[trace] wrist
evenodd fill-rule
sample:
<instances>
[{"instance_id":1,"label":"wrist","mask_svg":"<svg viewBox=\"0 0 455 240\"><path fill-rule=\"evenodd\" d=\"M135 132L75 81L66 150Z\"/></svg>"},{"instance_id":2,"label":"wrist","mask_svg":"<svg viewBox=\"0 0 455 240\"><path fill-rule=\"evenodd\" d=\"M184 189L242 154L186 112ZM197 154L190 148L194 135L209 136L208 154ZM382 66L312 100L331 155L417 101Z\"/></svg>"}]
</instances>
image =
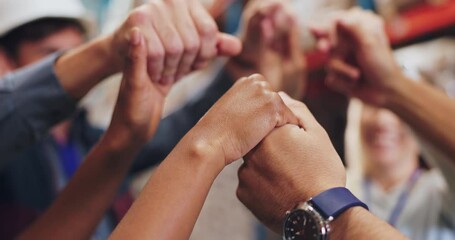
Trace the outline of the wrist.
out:
<instances>
[{"instance_id":1,"label":"wrist","mask_svg":"<svg viewBox=\"0 0 455 240\"><path fill-rule=\"evenodd\" d=\"M358 206L349 209L344 212L336 219L331 223L331 232L330 234L332 239L348 239L348 235L346 234L350 231L347 229L350 229L353 222L357 226L361 221L365 220L370 213L365 208ZM355 223L356 221L354 220L358 220L360 222Z\"/></svg>"},{"instance_id":2,"label":"wrist","mask_svg":"<svg viewBox=\"0 0 455 240\"><path fill-rule=\"evenodd\" d=\"M114 153L117 153L127 151L138 151L144 146L146 142L144 140L136 138L132 132L128 130L120 128L116 128L114 125L110 125L100 142L102 142L108 149Z\"/></svg>"},{"instance_id":3,"label":"wrist","mask_svg":"<svg viewBox=\"0 0 455 240\"><path fill-rule=\"evenodd\" d=\"M408 79L404 74L401 74L394 78L394 84L387 88L384 95L384 100L380 107L389 109L393 109L399 104L403 101L402 99L409 91L410 84L412 84L412 80Z\"/></svg>"},{"instance_id":4,"label":"wrist","mask_svg":"<svg viewBox=\"0 0 455 240\"><path fill-rule=\"evenodd\" d=\"M222 150L214 145L213 139L202 134L196 131L197 130L197 126L185 136L175 149L182 149L178 146L181 146L184 150L184 155L196 161L196 163L201 164L208 168L207 170L214 173L216 177L225 167L225 162L224 155L222 152Z\"/></svg>"},{"instance_id":5,"label":"wrist","mask_svg":"<svg viewBox=\"0 0 455 240\"><path fill-rule=\"evenodd\" d=\"M98 44L99 53L101 57L101 58L105 64L106 69L109 69L110 71L109 75L117 73L123 70L123 61L124 61L121 56L117 53L117 49L114 43L114 36L111 34L108 35L103 37L99 39Z\"/></svg>"}]
</instances>

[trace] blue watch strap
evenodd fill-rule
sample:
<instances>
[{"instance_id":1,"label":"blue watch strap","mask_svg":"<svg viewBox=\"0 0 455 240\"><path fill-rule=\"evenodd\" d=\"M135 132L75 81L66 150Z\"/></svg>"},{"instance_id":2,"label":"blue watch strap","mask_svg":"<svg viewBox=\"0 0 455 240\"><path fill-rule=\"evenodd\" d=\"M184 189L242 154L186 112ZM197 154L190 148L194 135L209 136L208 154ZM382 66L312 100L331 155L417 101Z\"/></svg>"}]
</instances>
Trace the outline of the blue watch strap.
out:
<instances>
[{"instance_id":1,"label":"blue watch strap","mask_svg":"<svg viewBox=\"0 0 455 240\"><path fill-rule=\"evenodd\" d=\"M346 188L342 187L333 188L323 192L313 198L309 201L312 205L325 219L329 219L331 217L335 218L348 209L355 206L360 206L368 210L367 205L362 202L357 198Z\"/></svg>"}]
</instances>

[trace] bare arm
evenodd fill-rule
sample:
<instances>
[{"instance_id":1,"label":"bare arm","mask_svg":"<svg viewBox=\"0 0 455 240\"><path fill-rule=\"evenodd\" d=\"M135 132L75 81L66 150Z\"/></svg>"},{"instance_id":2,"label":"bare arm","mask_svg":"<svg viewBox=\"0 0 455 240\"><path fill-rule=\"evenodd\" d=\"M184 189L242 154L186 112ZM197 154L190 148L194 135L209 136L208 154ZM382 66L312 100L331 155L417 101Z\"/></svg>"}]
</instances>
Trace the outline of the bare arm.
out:
<instances>
[{"instance_id":1,"label":"bare arm","mask_svg":"<svg viewBox=\"0 0 455 240\"><path fill-rule=\"evenodd\" d=\"M208 112L201 120L181 141L159 167L149 181L139 197L112 235L110 239L169 239L176 240L189 238L200 211L210 188L215 178L225 166L240 158L255 146L272 130L276 127L288 123L297 124L296 118L284 104L281 99L259 75L252 76L238 81Z\"/></svg>"},{"instance_id":2,"label":"bare arm","mask_svg":"<svg viewBox=\"0 0 455 240\"><path fill-rule=\"evenodd\" d=\"M147 74L147 59L145 41L137 28L131 31L131 51L124 72L124 76L111 123L106 133L86 159L69 184L47 211L28 229L22 235L19 239L85 239L89 238L113 200L121 184L129 170L133 159L140 149L153 134L160 120L164 99L171 85L165 86L158 86L152 83Z\"/></svg>"},{"instance_id":3,"label":"bare arm","mask_svg":"<svg viewBox=\"0 0 455 240\"><path fill-rule=\"evenodd\" d=\"M352 97L356 97L369 104L390 109L407 123L420 135L447 154L451 156L455 155L455 123L452 118L455 114L455 102L443 93L423 82L417 82L404 77L400 67L394 57L385 33L383 21L374 14L357 9L354 9L341 14L335 25L337 42L334 42L327 81L328 85ZM323 39L332 34L327 34Z\"/></svg>"},{"instance_id":4,"label":"bare arm","mask_svg":"<svg viewBox=\"0 0 455 240\"><path fill-rule=\"evenodd\" d=\"M332 235L331 239L342 240L358 239L381 240L385 240L389 239L400 240L408 239L398 231L387 223L381 220L369 212L365 209L360 207L356 207L351 209L350 209L344 213L332 223Z\"/></svg>"},{"instance_id":5,"label":"bare arm","mask_svg":"<svg viewBox=\"0 0 455 240\"><path fill-rule=\"evenodd\" d=\"M110 43L112 36L107 36L105 37L99 38L77 48L69 51L61 56L55 63L55 72L64 90L71 96L76 99L80 99L84 96L95 86L102 80L111 75L120 71L123 65L115 54L114 55Z\"/></svg>"},{"instance_id":6,"label":"bare arm","mask_svg":"<svg viewBox=\"0 0 455 240\"><path fill-rule=\"evenodd\" d=\"M329 189L337 187L345 187L345 170L339 157L333 147L327 134L315 119L304 104L288 98L284 98L285 102L300 120L304 127L300 128L290 125L284 126L273 131L253 150L245 157L245 162L239 170L239 186L237 190L237 196L252 212L255 216L276 233L281 234L282 228L287 211L293 209L297 204L305 201ZM386 223L374 216L362 207L354 207L343 213L330 224L331 231L328 239L340 240L345 239L406 239L403 235Z\"/></svg>"},{"instance_id":7,"label":"bare arm","mask_svg":"<svg viewBox=\"0 0 455 240\"><path fill-rule=\"evenodd\" d=\"M426 141L437 147L449 156L455 156L455 122L452 117L455 116L455 101L440 91L424 83L402 78L397 81L396 87L392 89L388 95L387 100L384 106L390 109L399 116L413 128L420 136L424 136ZM455 158L450 159L455 160Z\"/></svg>"},{"instance_id":8,"label":"bare arm","mask_svg":"<svg viewBox=\"0 0 455 240\"><path fill-rule=\"evenodd\" d=\"M122 147L121 151L109 142L113 140L106 136L95 146L93 150L87 157L84 163L79 169L69 184L57 199L46 212L23 233L18 239L89 239L101 219L112 202L117 192L120 185L127 173L130 165L137 151L137 146Z\"/></svg>"}]
</instances>

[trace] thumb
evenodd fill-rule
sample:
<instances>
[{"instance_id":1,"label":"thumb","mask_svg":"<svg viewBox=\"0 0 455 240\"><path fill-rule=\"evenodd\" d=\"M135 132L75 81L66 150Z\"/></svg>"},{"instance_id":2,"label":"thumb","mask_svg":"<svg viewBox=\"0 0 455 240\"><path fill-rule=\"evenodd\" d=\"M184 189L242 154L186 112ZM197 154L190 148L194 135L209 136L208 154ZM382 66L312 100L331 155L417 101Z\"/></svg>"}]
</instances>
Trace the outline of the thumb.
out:
<instances>
[{"instance_id":1,"label":"thumb","mask_svg":"<svg viewBox=\"0 0 455 240\"><path fill-rule=\"evenodd\" d=\"M300 41L300 35L299 30L297 26L293 26L289 31L287 34L286 38L286 49L285 53L287 58L288 56L291 60L301 62L302 60L302 51Z\"/></svg>"},{"instance_id":2,"label":"thumb","mask_svg":"<svg viewBox=\"0 0 455 240\"><path fill-rule=\"evenodd\" d=\"M302 102L296 100L292 98L285 93L283 92L279 92L279 94L283 101L286 105L297 118L299 123L299 126L307 131L312 129L318 126L319 124L316 119L306 105Z\"/></svg>"},{"instance_id":3,"label":"thumb","mask_svg":"<svg viewBox=\"0 0 455 240\"><path fill-rule=\"evenodd\" d=\"M360 38L362 37L362 33L361 33L356 25L352 21L346 20L341 19L336 22L336 28L337 34L339 39L346 39L346 40L354 42L355 44L359 44L360 42Z\"/></svg>"},{"instance_id":4,"label":"thumb","mask_svg":"<svg viewBox=\"0 0 455 240\"><path fill-rule=\"evenodd\" d=\"M124 77L126 81L127 86L136 86L140 84L148 79L147 70L147 51L144 38L142 33L140 29L135 27L130 31L129 44L129 52L125 67L124 73Z\"/></svg>"},{"instance_id":5,"label":"thumb","mask_svg":"<svg viewBox=\"0 0 455 240\"><path fill-rule=\"evenodd\" d=\"M219 33L217 37L217 45L218 55L225 56L235 56L239 54L242 50L242 44L240 40L238 38L228 34L223 33Z\"/></svg>"}]
</instances>

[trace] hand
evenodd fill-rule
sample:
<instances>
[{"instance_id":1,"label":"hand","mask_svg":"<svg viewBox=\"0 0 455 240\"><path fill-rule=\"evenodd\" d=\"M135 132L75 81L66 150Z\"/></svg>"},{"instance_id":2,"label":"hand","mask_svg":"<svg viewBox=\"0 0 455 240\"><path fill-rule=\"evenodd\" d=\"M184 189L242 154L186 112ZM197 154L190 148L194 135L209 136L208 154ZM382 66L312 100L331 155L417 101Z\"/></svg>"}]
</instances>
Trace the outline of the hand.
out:
<instances>
[{"instance_id":1,"label":"hand","mask_svg":"<svg viewBox=\"0 0 455 240\"><path fill-rule=\"evenodd\" d=\"M270 132L276 127L279 127L289 123L298 125L299 123L296 117L284 103L278 93L272 91L269 83L261 76L257 74L246 78L240 79L207 113L190 132L189 134L203 140L216 154L217 158L224 161L219 164L223 167L242 157L261 141Z\"/></svg>"},{"instance_id":2,"label":"hand","mask_svg":"<svg viewBox=\"0 0 455 240\"><path fill-rule=\"evenodd\" d=\"M115 32L111 39L112 49L116 49L118 54L117 59L120 59L127 54L129 32L133 27L137 27L143 32L148 51L147 56L148 63L147 68L150 77L154 82L158 82L164 85L174 82L193 70L199 69L205 67L215 57L219 55L226 55L231 56L239 53L241 49L241 45L237 38L219 32L216 24L207 11L198 0L152 0L131 12L129 16L122 26Z\"/></svg>"},{"instance_id":3,"label":"hand","mask_svg":"<svg viewBox=\"0 0 455 240\"><path fill-rule=\"evenodd\" d=\"M137 28L133 28L130 32L130 38L129 36L130 46L129 55L126 62L119 94L113 115L111 123L105 136L110 136L113 140L119 142L117 146L123 147L133 144L139 147L146 143L153 135L160 121L165 98L170 89L173 84L161 85L152 82L147 72L147 46L142 32Z\"/></svg>"},{"instance_id":4,"label":"hand","mask_svg":"<svg viewBox=\"0 0 455 240\"><path fill-rule=\"evenodd\" d=\"M329 65L329 73L327 79L327 84L336 90L340 91L350 96L359 98L368 103L378 106L384 106L387 94L402 77L401 70L394 58L384 28L384 23L382 19L370 12L355 8L343 14L335 21L336 37L336 43L333 44L332 55Z\"/></svg>"},{"instance_id":5,"label":"hand","mask_svg":"<svg viewBox=\"0 0 455 240\"><path fill-rule=\"evenodd\" d=\"M299 32L295 15L290 8L289 0L255 0L249 2L243 14L244 24L242 36L242 41L245 47L239 56L232 58L228 64L228 69L234 77L236 79L243 76L258 72L264 75L270 82L274 91L283 91L296 98L301 98L304 91L304 85L306 81L305 68L305 61L300 47L299 38Z\"/></svg>"},{"instance_id":6,"label":"hand","mask_svg":"<svg viewBox=\"0 0 455 240\"><path fill-rule=\"evenodd\" d=\"M208 8L208 11L212 17L216 19L222 15L229 6L235 0L214 0Z\"/></svg>"},{"instance_id":7,"label":"hand","mask_svg":"<svg viewBox=\"0 0 455 240\"><path fill-rule=\"evenodd\" d=\"M332 145L328 136L303 103L284 97L285 102L300 120L305 128L289 125L284 126L273 131L255 148L245 157L245 162L239 170L239 185L237 191L237 195L241 202L252 211L254 215L266 225L277 233L281 233L286 211L293 209L300 202L306 201L329 188L345 186L345 171L340 159Z\"/></svg>"}]
</instances>

